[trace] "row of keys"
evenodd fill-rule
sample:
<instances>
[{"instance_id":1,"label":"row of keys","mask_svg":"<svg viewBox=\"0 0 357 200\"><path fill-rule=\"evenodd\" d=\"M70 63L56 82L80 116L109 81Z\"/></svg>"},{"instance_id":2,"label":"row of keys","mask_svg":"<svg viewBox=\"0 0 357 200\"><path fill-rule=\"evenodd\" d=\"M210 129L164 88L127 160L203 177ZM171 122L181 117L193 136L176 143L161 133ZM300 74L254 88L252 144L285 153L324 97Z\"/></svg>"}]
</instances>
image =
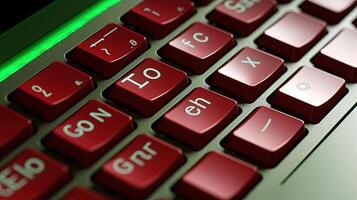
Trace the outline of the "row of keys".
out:
<instances>
[{"instance_id":1,"label":"row of keys","mask_svg":"<svg viewBox=\"0 0 357 200\"><path fill-rule=\"evenodd\" d=\"M181 150L157 138L145 134L137 137L126 147L101 167L94 177L94 181L111 189L119 193L124 197L128 199L144 199L156 189L172 172L183 164L184 158ZM221 199L229 194L230 199L241 198L246 193L260 180L260 176L256 167L246 163L226 154L216 152L212 152L208 154L183 176L174 189L179 195L187 197L191 199ZM33 149L27 149L21 153L0 170L0 198L6 200L25 199L34 200L47 198L64 183L69 180L69 172L66 166L54 160L43 153ZM109 198L94 191L80 187L76 187L62 198L63 200L78 199L109 200Z\"/></svg>"},{"instance_id":2,"label":"row of keys","mask_svg":"<svg viewBox=\"0 0 357 200\"><path fill-rule=\"evenodd\" d=\"M118 25L110 24L105 27L71 51L68 55L69 59L90 68L105 77L109 77L115 74L127 64L143 52L147 48L146 39L130 30ZM161 56L174 62L196 74L200 74L204 72L234 46L235 42L232 34L226 32L212 26L196 22L163 47L159 52ZM256 41L259 46L269 50L291 61L298 61L314 45L326 34L326 23L310 16L293 12L289 12L278 21L266 30ZM351 56L346 58L337 58L344 66L342 77L351 80L351 78L344 74L348 71L355 70L355 66L350 66L351 61ZM115 43L123 44L126 48L117 49L119 45L111 45ZM116 54L111 54L112 50ZM123 38L121 35L127 35ZM348 48L341 48L342 50Z\"/></svg>"},{"instance_id":3,"label":"row of keys","mask_svg":"<svg viewBox=\"0 0 357 200\"><path fill-rule=\"evenodd\" d=\"M134 124L131 117L100 101L92 100L85 105L56 128L53 131L45 140L45 144L50 148L55 150L61 154L65 155L83 166L89 166L94 162L116 143L134 129ZM236 118L239 112L237 102L214 92L201 88L196 88L179 103L160 118L155 127L158 131L162 132L180 141L193 149L200 149L210 141L227 125ZM321 112L320 109L327 109L322 112L330 111L330 107L322 106L317 108L305 108L309 113L314 112ZM330 94L326 94L325 100L335 103L339 100L337 96L332 93L333 99L328 99ZM318 71L313 74L306 77L317 77ZM342 95L344 91L342 85L338 92ZM282 104L277 101L276 105L283 106L284 100ZM313 91L319 96L323 95ZM279 95L292 95L288 93ZM333 106L334 104L328 103L329 106ZM285 97L277 97L283 100ZM302 68L307 70L312 68ZM334 79L329 80L325 78L328 82ZM292 94L297 93L293 90ZM295 84L293 77L292 82ZM317 88L318 91L322 90Z\"/></svg>"},{"instance_id":4,"label":"row of keys","mask_svg":"<svg viewBox=\"0 0 357 200\"><path fill-rule=\"evenodd\" d=\"M54 131L54 134L49 137L48 142L56 150L71 149L79 154L69 153L73 160L77 160L84 166L91 164L116 142L130 132L134 127L132 118L113 108L98 101L90 101ZM163 116L157 125L158 130L168 134L195 149L200 149L205 145L231 121L238 115L238 107L235 101L204 89L198 88L193 91L183 100ZM273 105L297 116L309 122L317 123L335 106L344 95L346 91L344 80L315 68L303 67L273 94L270 101ZM109 90L109 97L132 108L139 104L135 109L145 115L149 115L154 113L180 92L187 84L187 76L182 72L152 59L147 59L118 81ZM247 89L238 89L232 91L244 91L251 95L255 93L260 95L261 91L266 89L282 67L282 60L260 51L248 48L241 51L230 61L214 73L212 80L213 86L229 91L225 86L230 85ZM32 132L31 122L10 110L2 106L1 112L7 114L1 116L10 116L3 120L7 124L0 129L5 132L12 131L11 137L6 137L1 144L0 149L9 149L28 137ZM82 136L89 132L99 132L104 130L107 134L98 139L95 135L97 145L93 145L92 140ZM256 62L256 58L260 59L260 63L271 68L265 67L261 70ZM249 77L256 82L249 87L249 83L244 82ZM168 81L167 77L175 77L177 81L172 80ZM149 65L154 63L155 68L145 68ZM10 129L15 122L18 129ZM253 74L248 70L255 70L260 73ZM236 93L240 98L245 93ZM246 74L246 77L239 77L239 74ZM121 121L121 124L116 124L115 121ZM290 106L292 101L295 106ZM165 77L160 79L161 74Z\"/></svg>"},{"instance_id":5,"label":"row of keys","mask_svg":"<svg viewBox=\"0 0 357 200\"><path fill-rule=\"evenodd\" d=\"M147 135L140 135L103 166L99 172L93 177L95 181L118 192L129 199L143 199L148 195L171 173L184 162L184 158L181 150L155 137ZM267 166L275 165L304 136L303 122L288 115L263 107L256 111L227 138L228 142L226 146L232 150L258 161ZM256 168L230 156L220 153L210 153L185 174L175 188L176 192L183 196L187 196L194 199L209 198L222 198L229 192L235 198L241 197L254 185L259 181L260 177ZM68 170L65 166L34 150L27 150L16 158L1 170L4 178L5 190L0 193L5 199L16 199L27 195L30 190L35 198L44 198L62 183L68 179ZM99 132L92 132L88 134L79 131L74 133L70 132L66 133L61 131L70 129L70 123L80 114L89 113L88 108L96 108L97 101L91 101L69 120L60 125L52 134L68 134L80 139L78 141L66 139L74 145L81 145L80 141L85 141L84 146L91 144L94 148L108 140L97 140ZM103 122L109 108L100 103L101 112L92 112L88 115ZM62 145L69 148L61 149L67 152L67 156L74 156L79 149L73 149L69 144L59 140L61 144L48 143L50 147ZM14 176L13 173L19 174L22 182L27 184L16 187L6 180L10 177ZM194 102L198 106L209 99L206 92L206 98L197 98ZM218 175L211 176L210 170L222 169ZM196 115L201 110L197 109L184 109ZM220 101L225 100L226 104L230 101L235 105L234 101L227 99L217 99L216 104ZM81 190L68 195L71 196L80 195ZM39 187L46 179L47 188ZM82 128L93 127L88 123L84 126L84 119ZM89 153L81 157L90 157L96 154ZM248 152L262 152L259 156ZM187 192L195 189L195 193ZM257 129L256 123L262 128ZM269 142L263 138L269 137ZM212 181L202 181L207 178ZM241 145L243 141L247 145ZM215 112L220 112L216 108ZM199 177L207 177L204 179Z\"/></svg>"},{"instance_id":6,"label":"row of keys","mask_svg":"<svg viewBox=\"0 0 357 200\"><path fill-rule=\"evenodd\" d=\"M147 47L147 43L146 38L128 29L118 25L110 24L105 27L69 52L67 57L72 61L76 62L93 70L107 78L115 74L127 64L145 51ZM191 26L163 47L160 51L161 56L175 62L181 66L197 74L203 73L221 57L233 47L235 42L232 34L226 32L206 24L196 23ZM262 48L267 49L291 61L297 61L315 44L326 34L326 23L318 19L301 13L289 12L264 32L255 42ZM216 8L208 17L218 25L223 27L237 23L233 28L238 28L242 27L253 30L267 18L272 14L276 7L275 1L259 1L251 3L243 2L225 1ZM160 0L149 0L143 2L135 7L124 16L123 20L142 24L159 33L165 33L159 28L155 28L150 22L157 20L156 23L160 22L171 27L176 27L184 18L186 12L191 12L192 5L189 2L180 0L170 1L170 4L160 4ZM183 9L182 12L168 12L169 9L177 9L177 6ZM346 3L342 8L349 8L355 3L351 1ZM243 23L251 23L254 27L250 28ZM343 64L348 65L350 59L345 59ZM239 30L240 34L248 30ZM226 25L221 23L233 21ZM136 20L141 17L147 20ZM347 70L353 70L350 66ZM163 11L157 13L155 10ZM172 22L176 26L171 26ZM122 45L112 45L118 43Z\"/></svg>"},{"instance_id":7,"label":"row of keys","mask_svg":"<svg viewBox=\"0 0 357 200\"><path fill-rule=\"evenodd\" d=\"M152 59L147 59L112 86L108 96L117 102L122 103L138 111L145 116L150 116L180 92L188 83L186 74L163 63ZM273 105L297 116L309 122L317 123L333 108L345 93L345 82L341 79L313 68L305 67L299 70L292 78L278 89L272 96L271 101ZM264 52L246 47L212 76L212 85L226 91L249 91L242 93L233 94L248 101L250 97L254 99L271 84L282 71L282 60ZM70 106L73 102L68 103L68 99L78 99L81 90L87 90L86 87L81 87L83 78L88 76L64 64L55 62L17 90L31 88L29 95L38 98L41 104L36 105L37 108L46 107L41 100L45 97L51 97L53 89L47 90L38 85L44 85L50 89L51 84L45 84L49 73L53 78L53 74L64 76L68 71L74 77L68 88L62 88L63 94L56 95L56 99L47 102L54 102L54 109L47 110L41 109L37 110L43 117L52 110L56 111L59 104L62 110L64 105ZM216 113L216 119L217 125L207 133L202 133L203 127L209 127L210 121L200 127L190 127L184 122L185 118L181 120L170 119L170 112L162 118L163 123L158 125L158 130L168 133L194 149L200 149L206 144L228 123L234 118L234 114L227 112L226 114ZM17 124L18 130L11 129L11 137L6 137L0 146L3 151L8 150L15 146L30 135L32 131L31 122L6 108L1 111L11 116L1 121L6 125ZM347 38L352 44L355 38L355 31L345 30L339 34L336 38L321 51L327 54L325 50L335 46L340 46ZM96 152L89 148L79 153L88 155L88 152L93 151L89 161L78 159L74 156L74 160L79 160L82 165L88 165L93 162L111 146L111 144L103 143ZM188 99L193 106L188 106L191 113L206 109L207 105L201 104L211 101L196 102L197 99ZM108 137L120 139L119 135L123 134L119 128L117 133L110 133ZM185 134L168 131L173 127L184 130ZM224 87L228 85L234 85L241 89L233 90ZM241 78L251 77L252 85ZM271 67L264 67L262 72L259 67L260 63ZM178 81L168 81L167 77L175 77ZM292 108L288 102L294 102L296 106ZM2 126L5 132L9 132L7 126ZM81 127L79 131L83 132L87 128ZM92 81L87 81L90 85L93 85ZM142 91L158 91L156 93ZM232 110L235 106L231 106L232 112L238 113ZM60 151L62 145L57 145ZM246 74L240 78L239 74ZM56 83L53 88L58 88ZM324 82L315 80L327 80ZM221 106L213 106L221 109ZM18 96L14 95L15 101ZM261 73L250 73L255 71ZM29 104L23 106L34 106ZM331 86L326 90L327 85ZM53 141L59 138L54 137ZM151 90L146 90L146 86ZM191 141L201 141L196 143ZM15 91L15 94L21 92ZM247 94L254 96L245 96ZM143 105L138 107L134 105ZM156 66L151 68L148 66Z\"/></svg>"}]
</instances>

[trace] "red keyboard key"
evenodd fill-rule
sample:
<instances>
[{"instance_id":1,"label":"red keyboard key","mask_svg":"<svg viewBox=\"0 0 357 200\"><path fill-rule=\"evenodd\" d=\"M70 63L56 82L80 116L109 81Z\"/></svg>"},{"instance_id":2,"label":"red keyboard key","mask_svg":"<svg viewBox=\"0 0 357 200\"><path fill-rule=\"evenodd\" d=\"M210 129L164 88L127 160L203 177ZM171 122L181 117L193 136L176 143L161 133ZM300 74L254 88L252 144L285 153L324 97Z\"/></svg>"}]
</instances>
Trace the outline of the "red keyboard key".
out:
<instances>
[{"instance_id":1,"label":"red keyboard key","mask_svg":"<svg viewBox=\"0 0 357 200\"><path fill-rule=\"evenodd\" d=\"M95 175L95 180L101 184L116 191L125 197L131 199L144 199L156 188L157 188L162 181L183 163L184 159L183 154L181 150L153 136L147 135L140 135L102 167L100 171Z\"/></svg>"},{"instance_id":2,"label":"red keyboard key","mask_svg":"<svg viewBox=\"0 0 357 200\"><path fill-rule=\"evenodd\" d=\"M106 78L111 77L144 52L147 48L147 42L145 37L131 30L119 25L113 24L108 24L96 33L77 46L68 54L68 58L73 61L91 69Z\"/></svg>"},{"instance_id":3,"label":"red keyboard key","mask_svg":"<svg viewBox=\"0 0 357 200\"><path fill-rule=\"evenodd\" d=\"M21 143L24 140L30 136L34 131L31 120L6 107L2 105L0 105L0 159L4 156L11 150Z\"/></svg>"},{"instance_id":4,"label":"red keyboard key","mask_svg":"<svg viewBox=\"0 0 357 200\"><path fill-rule=\"evenodd\" d=\"M169 111L158 121L157 128L158 130L179 140L193 149L198 150L204 146L238 115L238 109L237 102L214 92L201 88L196 88L179 103Z\"/></svg>"},{"instance_id":5,"label":"red keyboard key","mask_svg":"<svg viewBox=\"0 0 357 200\"><path fill-rule=\"evenodd\" d=\"M172 67L162 62L149 58L147 58L136 67L117 81L109 90L108 95L110 99L125 105L137 111L142 115L146 117L151 116L161 108L180 92L188 85L188 79L186 73Z\"/></svg>"},{"instance_id":6,"label":"red keyboard key","mask_svg":"<svg viewBox=\"0 0 357 200\"><path fill-rule=\"evenodd\" d=\"M74 160L84 166L89 166L104 154L109 149L117 143L121 139L134 129L134 123L131 117L108 105L96 100L91 100L69 118L56 128L49 136L46 141L46 144L50 147Z\"/></svg>"},{"instance_id":7,"label":"red keyboard key","mask_svg":"<svg viewBox=\"0 0 357 200\"><path fill-rule=\"evenodd\" d=\"M283 65L284 61L281 59L272 55L256 49L246 47L237 54L229 61L222 67L214 73L212 78L210 81L213 86L221 89L229 93L239 97L245 101L250 102L255 100L283 73L284 69Z\"/></svg>"},{"instance_id":8,"label":"red keyboard key","mask_svg":"<svg viewBox=\"0 0 357 200\"><path fill-rule=\"evenodd\" d=\"M355 0L345 0L341 1L327 0L305 0L300 6L302 10L327 22L330 24L335 24L339 22L344 17L357 5L357 1Z\"/></svg>"},{"instance_id":9,"label":"red keyboard key","mask_svg":"<svg viewBox=\"0 0 357 200\"><path fill-rule=\"evenodd\" d=\"M164 46L161 51L161 55L165 58L169 59L186 68L187 68L197 74L201 74L205 71L220 58L234 46L235 42L232 34L226 32L207 24L199 23L195 23L174 39Z\"/></svg>"},{"instance_id":10,"label":"red keyboard key","mask_svg":"<svg viewBox=\"0 0 357 200\"><path fill-rule=\"evenodd\" d=\"M18 200L22 199L31 200L47 199L48 196L51 195L69 179L68 168L64 165L44 154L34 149L27 149L6 165L0 169L0 199L5 200Z\"/></svg>"},{"instance_id":11,"label":"red keyboard key","mask_svg":"<svg viewBox=\"0 0 357 200\"><path fill-rule=\"evenodd\" d=\"M70 66L60 62L54 62L16 89L12 96L13 101L20 104L29 110L37 114L46 121L50 121L56 118L94 89L94 84L90 76Z\"/></svg>"},{"instance_id":12,"label":"red keyboard key","mask_svg":"<svg viewBox=\"0 0 357 200\"><path fill-rule=\"evenodd\" d=\"M209 20L224 28L237 34L240 36L246 36L251 33L268 18L277 10L276 2L272 0L254 1L228 0L230 1L225 1L220 4L207 16Z\"/></svg>"},{"instance_id":13,"label":"red keyboard key","mask_svg":"<svg viewBox=\"0 0 357 200\"><path fill-rule=\"evenodd\" d=\"M357 30L351 30L345 29L338 34L334 39L321 50L313 60L312 62L316 65L324 70L328 71L343 78L349 82L357 82L357 59L356 55L357 49Z\"/></svg>"},{"instance_id":14,"label":"red keyboard key","mask_svg":"<svg viewBox=\"0 0 357 200\"><path fill-rule=\"evenodd\" d=\"M225 147L233 151L241 154L261 164L266 167L273 167L281 161L306 134L303 121L278 111L265 107L259 107L225 139L224 144Z\"/></svg>"},{"instance_id":15,"label":"red keyboard key","mask_svg":"<svg viewBox=\"0 0 357 200\"><path fill-rule=\"evenodd\" d=\"M194 14L195 10L193 3L185 0L145 0L133 8L126 14L122 18L123 21L146 33L150 34L153 38L162 38L165 36L190 17Z\"/></svg>"},{"instance_id":16,"label":"red keyboard key","mask_svg":"<svg viewBox=\"0 0 357 200\"><path fill-rule=\"evenodd\" d=\"M292 61L296 61L300 59L315 44L327 33L326 28L326 23L316 18L303 14L290 12L283 16L280 20L265 31L256 41L258 45L271 51Z\"/></svg>"},{"instance_id":17,"label":"red keyboard key","mask_svg":"<svg viewBox=\"0 0 357 200\"><path fill-rule=\"evenodd\" d=\"M271 100L272 105L292 113L306 121L313 123L317 123L340 101L346 92L345 81L338 77L318 69L310 67L302 67L272 95Z\"/></svg>"},{"instance_id":18,"label":"red keyboard key","mask_svg":"<svg viewBox=\"0 0 357 200\"><path fill-rule=\"evenodd\" d=\"M199 200L205 199L206 200L219 200L240 199L253 187L258 183L261 178L256 167L246 163L238 159L223 153L215 152L210 152L204 157L191 169L184 175L173 190L186 199Z\"/></svg>"},{"instance_id":19,"label":"red keyboard key","mask_svg":"<svg viewBox=\"0 0 357 200\"><path fill-rule=\"evenodd\" d=\"M109 198L92 190L81 187L77 187L75 188L65 196L62 200L110 200Z\"/></svg>"}]
</instances>

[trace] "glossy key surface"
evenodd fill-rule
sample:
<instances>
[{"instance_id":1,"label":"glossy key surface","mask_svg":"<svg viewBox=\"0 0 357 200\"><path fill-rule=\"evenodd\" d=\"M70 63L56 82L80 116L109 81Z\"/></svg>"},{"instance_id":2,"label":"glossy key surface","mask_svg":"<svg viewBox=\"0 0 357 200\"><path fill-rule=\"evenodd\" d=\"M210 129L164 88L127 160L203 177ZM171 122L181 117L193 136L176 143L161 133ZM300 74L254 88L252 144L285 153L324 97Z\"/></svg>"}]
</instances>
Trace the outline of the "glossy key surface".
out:
<instances>
[{"instance_id":1,"label":"glossy key surface","mask_svg":"<svg viewBox=\"0 0 357 200\"><path fill-rule=\"evenodd\" d=\"M246 47L239 52L221 68L215 72L210 80L212 86L223 90L248 102L252 102L266 90L284 71L284 66L283 68L284 61L277 57L262 51L248 47Z\"/></svg>"},{"instance_id":2,"label":"glossy key surface","mask_svg":"<svg viewBox=\"0 0 357 200\"><path fill-rule=\"evenodd\" d=\"M322 19L330 24L335 24L337 23L344 17L357 5L357 1L355 0L338 0L340 1L332 0L305 0L300 6L303 11Z\"/></svg>"},{"instance_id":3,"label":"glossy key surface","mask_svg":"<svg viewBox=\"0 0 357 200\"><path fill-rule=\"evenodd\" d=\"M68 59L89 68L106 78L111 77L144 52L147 48L147 42L145 37L125 27L113 23L107 25L81 43L67 54Z\"/></svg>"},{"instance_id":4,"label":"glossy key surface","mask_svg":"<svg viewBox=\"0 0 357 200\"><path fill-rule=\"evenodd\" d=\"M313 67L302 67L286 82L275 91L271 98L271 103L275 106L295 115L307 122L318 123L343 97L346 91L345 82L343 79Z\"/></svg>"},{"instance_id":5,"label":"glossy key surface","mask_svg":"<svg viewBox=\"0 0 357 200\"><path fill-rule=\"evenodd\" d=\"M155 38L162 38L174 29L192 15L194 14L195 10L193 3L186 0L145 0L140 3L133 8L126 14L122 18L123 21L131 25L145 33L150 35Z\"/></svg>"},{"instance_id":6,"label":"glossy key surface","mask_svg":"<svg viewBox=\"0 0 357 200\"><path fill-rule=\"evenodd\" d=\"M87 103L79 110L56 128L53 131L49 136L46 141L47 146L68 157L84 166L87 166L91 164L95 161L120 140L128 134L134 129L134 123L132 117L100 101L92 100Z\"/></svg>"},{"instance_id":7,"label":"glossy key surface","mask_svg":"<svg viewBox=\"0 0 357 200\"><path fill-rule=\"evenodd\" d=\"M144 199L169 175L183 163L184 159L182 150L179 149L153 136L145 134L146 135L141 135L136 138L102 167L95 177L95 181L117 192L128 199Z\"/></svg>"},{"instance_id":8,"label":"glossy key surface","mask_svg":"<svg viewBox=\"0 0 357 200\"><path fill-rule=\"evenodd\" d=\"M31 120L27 118L5 106L0 104L0 159L6 155L7 153L18 145L24 140L33 134L34 130Z\"/></svg>"},{"instance_id":9,"label":"glossy key surface","mask_svg":"<svg viewBox=\"0 0 357 200\"><path fill-rule=\"evenodd\" d=\"M289 12L285 15L278 21L266 30L255 42L262 48L268 49L270 51L291 61L296 61L300 59L303 55L309 51L311 47L319 41L326 33L326 23L318 19L305 14L293 12Z\"/></svg>"},{"instance_id":10,"label":"glossy key surface","mask_svg":"<svg viewBox=\"0 0 357 200\"><path fill-rule=\"evenodd\" d=\"M350 29L343 30L318 53L313 59L313 63L322 69L332 73L343 78L348 82L357 82L357 31Z\"/></svg>"},{"instance_id":11,"label":"glossy key surface","mask_svg":"<svg viewBox=\"0 0 357 200\"><path fill-rule=\"evenodd\" d=\"M142 116L148 117L152 115L160 109L188 85L188 77L185 73L162 62L149 58L147 58L132 70L126 74L112 85L108 92L108 98L109 98L132 109L138 111Z\"/></svg>"},{"instance_id":12,"label":"glossy key surface","mask_svg":"<svg viewBox=\"0 0 357 200\"><path fill-rule=\"evenodd\" d=\"M65 196L62 200L109 200L109 198L92 190L82 187L76 187Z\"/></svg>"},{"instance_id":13,"label":"glossy key surface","mask_svg":"<svg viewBox=\"0 0 357 200\"><path fill-rule=\"evenodd\" d=\"M233 100L216 93L203 88L196 88L162 117L157 123L157 127L158 131L162 132L184 143L193 149L197 150L203 147L225 127L229 123L238 115L238 109L237 102Z\"/></svg>"},{"instance_id":14,"label":"glossy key surface","mask_svg":"<svg viewBox=\"0 0 357 200\"><path fill-rule=\"evenodd\" d=\"M251 1L232 0L224 1L220 4L207 16L209 20L213 22L219 26L224 28L235 33L239 36L246 36L251 33L269 17L277 10L276 6L276 2L273 0Z\"/></svg>"},{"instance_id":15,"label":"glossy key surface","mask_svg":"<svg viewBox=\"0 0 357 200\"><path fill-rule=\"evenodd\" d=\"M304 122L301 120L276 110L266 107L259 107L246 119L226 138L224 146L231 150L255 161L266 167L273 167L282 160L285 156L306 134L304 127Z\"/></svg>"},{"instance_id":16,"label":"glossy key surface","mask_svg":"<svg viewBox=\"0 0 357 200\"><path fill-rule=\"evenodd\" d=\"M217 28L207 24L201 23L195 23L163 47L160 51L161 56L172 61L173 61L183 67L184 67L197 74L201 74L205 71L221 57L233 47L235 43L233 35L229 33Z\"/></svg>"},{"instance_id":17,"label":"glossy key surface","mask_svg":"<svg viewBox=\"0 0 357 200\"><path fill-rule=\"evenodd\" d=\"M217 152L210 152L205 156L191 169L185 174L175 186L174 191L178 193L178 195L184 197L184 199L197 200L228 200L241 199L251 188L255 186L260 179L257 167L253 166L226 154Z\"/></svg>"},{"instance_id":18,"label":"glossy key surface","mask_svg":"<svg viewBox=\"0 0 357 200\"><path fill-rule=\"evenodd\" d=\"M0 199L5 200L20 200L24 199L29 200L33 200L46 199L62 186L65 182L69 180L69 175L67 166L64 165L37 150L31 149L27 149L15 157L15 158L0 169Z\"/></svg>"},{"instance_id":19,"label":"glossy key surface","mask_svg":"<svg viewBox=\"0 0 357 200\"><path fill-rule=\"evenodd\" d=\"M46 121L50 121L56 118L94 89L94 84L92 78L88 75L66 64L59 62L54 62L17 88L10 97L12 101L19 104L29 110L35 113Z\"/></svg>"}]
</instances>

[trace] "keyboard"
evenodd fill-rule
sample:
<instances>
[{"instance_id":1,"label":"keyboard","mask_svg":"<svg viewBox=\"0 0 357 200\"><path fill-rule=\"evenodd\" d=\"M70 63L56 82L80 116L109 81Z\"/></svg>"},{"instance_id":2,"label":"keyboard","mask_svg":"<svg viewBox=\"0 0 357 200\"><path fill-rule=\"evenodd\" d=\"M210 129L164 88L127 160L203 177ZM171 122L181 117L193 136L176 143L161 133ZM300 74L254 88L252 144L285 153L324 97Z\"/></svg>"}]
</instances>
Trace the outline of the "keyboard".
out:
<instances>
[{"instance_id":1,"label":"keyboard","mask_svg":"<svg viewBox=\"0 0 357 200\"><path fill-rule=\"evenodd\" d=\"M280 188L301 164L331 132L334 127L356 106L357 98L357 19L356 0L336 1L314 0L169 0L124 0L110 8L37 58L0 84L0 199L94 199L269 199L270 194L279 192Z\"/></svg>"}]
</instances>

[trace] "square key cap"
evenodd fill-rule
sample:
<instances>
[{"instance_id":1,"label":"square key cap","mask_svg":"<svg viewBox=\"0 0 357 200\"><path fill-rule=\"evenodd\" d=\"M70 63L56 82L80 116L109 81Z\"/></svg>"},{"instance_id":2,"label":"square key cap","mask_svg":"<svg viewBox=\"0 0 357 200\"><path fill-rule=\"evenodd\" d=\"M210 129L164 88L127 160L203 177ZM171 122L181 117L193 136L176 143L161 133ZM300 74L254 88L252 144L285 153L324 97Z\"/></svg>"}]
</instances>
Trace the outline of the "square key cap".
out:
<instances>
[{"instance_id":1,"label":"square key cap","mask_svg":"<svg viewBox=\"0 0 357 200\"><path fill-rule=\"evenodd\" d=\"M238 159L223 153L217 152L210 152L205 156L191 169L184 175L174 188L174 191L186 199L195 200L231 200L242 199L243 197L250 189L256 185L261 178L256 167L246 163Z\"/></svg>"},{"instance_id":2,"label":"square key cap","mask_svg":"<svg viewBox=\"0 0 357 200\"><path fill-rule=\"evenodd\" d=\"M185 161L182 150L155 137L145 134L137 137L109 161L101 167L100 171L95 176L95 181L117 192L122 195L127 199L145 199L164 180Z\"/></svg>"},{"instance_id":3,"label":"square key cap","mask_svg":"<svg viewBox=\"0 0 357 200\"><path fill-rule=\"evenodd\" d=\"M189 17L194 14L195 10L193 3L185 0L145 0L138 4L122 17L122 20L127 23L144 32L149 34L155 38L162 38L182 23Z\"/></svg>"},{"instance_id":4,"label":"square key cap","mask_svg":"<svg viewBox=\"0 0 357 200\"><path fill-rule=\"evenodd\" d=\"M319 18L329 23L330 24L336 24L352 10L357 5L357 1L355 0L305 0L300 6L303 11Z\"/></svg>"},{"instance_id":5,"label":"square key cap","mask_svg":"<svg viewBox=\"0 0 357 200\"><path fill-rule=\"evenodd\" d=\"M170 60L190 70L197 74L201 74L205 71L227 52L234 46L235 42L232 34L229 33L207 24L199 23L195 23L163 47L160 51L161 56Z\"/></svg>"},{"instance_id":6,"label":"square key cap","mask_svg":"<svg viewBox=\"0 0 357 200\"><path fill-rule=\"evenodd\" d=\"M248 102L253 102L260 95L283 73L284 69L283 65L284 61L281 59L272 55L256 49L246 47L239 52L221 68L214 73L210 81L212 86L223 90Z\"/></svg>"},{"instance_id":7,"label":"square key cap","mask_svg":"<svg viewBox=\"0 0 357 200\"><path fill-rule=\"evenodd\" d=\"M343 79L318 69L310 67L302 67L286 82L275 91L271 97L271 104L293 114L307 122L318 123L342 98L345 94L346 90L345 83Z\"/></svg>"},{"instance_id":8,"label":"square key cap","mask_svg":"<svg viewBox=\"0 0 357 200\"><path fill-rule=\"evenodd\" d=\"M31 135L34 131L31 120L14 111L7 107L0 104L0 160L7 155L6 153L13 149L20 143Z\"/></svg>"},{"instance_id":9,"label":"square key cap","mask_svg":"<svg viewBox=\"0 0 357 200\"><path fill-rule=\"evenodd\" d=\"M252 1L232 0L228 0L230 1L225 1L218 5L207 17L211 21L220 26L228 30L238 34L238 36L246 36L251 33L269 17L277 10L276 4L278 4L273 0L258 0Z\"/></svg>"},{"instance_id":10,"label":"square key cap","mask_svg":"<svg viewBox=\"0 0 357 200\"><path fill-rule=\"evenodd\" d=\"M67 54L68 59L91 69L106 78L111 77L144 52L147 48L147 42L145 37L127 28L112 23L107 25L90 37L81 43Z\"/></svg>"},{"instance_id":11,"label":"square key cap","mask_svg":"<svg viewBox=\"0 0 357 200\"><path fill-rule=\"evenodd\" d=\"M265 48L291 61L296 61L300 59L303 55L309 51L314 44L315 44L327 33L326 28L326 23L316 18L301 13L289 12L284 16L277 22L267 29L256 41L256 42L260 47Z\"/></svg>"},{"instance_id":12,"label":"square key cap","mask_svg":"<svg viewBox=\"0 0 357 200\"><path fill-rule=\"evenodd\" d=\"M57 161L45 154L34 149L26 149L12 160L1 168L0 169L0 200L39 200L46 199L66 183L70 179L68 167Z\"/></svg>"},{"instance_id":13,"label":"square key cap","mask_svg":"<svg viewBox=\"0 0 357 200\"><path fill-rule=\"evenodd\" d=\"M357 81L357 30L352 30L346 29L342 31L329 43L313 58L312 62L319 67L324 70L334 74L343 78L348 82L356 83Z\"/></svg>"},{"instance_id":14,"label":"square key cap","mask_svg":"<svg viewBox=\"0 0 357 200\"><path fill-rule=\"evenodd\" d=\"M98 159L119 141L134 129L133 118L106 104L96 100L91 100L56 128L52 132L45 141L46 145L51 148L86 167L90 165Z\"/></svg>"},{"instance_id":15,"label":"square key cap","mask_svg":"<svg viewBox=\"0 0 357 200\"><path fill-rule=\"evenodd\" d=\"M13 92L10 97L12 101L39 115L44 121L52 121L84 97L94 89L94 84L92 78L88 75L66 64L59 62L54 62L24 83Z\"/></svg>"},{"instance_id":16,"label":"square key cap","mask_svg":"<svg viewBox=\"0 0 357 200\"><path fill-rule=\"evenodd\" d=\"M279 163L286 154L306 135L306 131L304 129L304 122L301 120L267 107L259 107L241 124L224 140L224 146L229 149L237 153L239 153L261 164L266 167L272 167Z\"/></svg>"},{"instance_id":17,"label":"square key cap","mask_svg":"<svg viewBox=\"0 0 357 200\"><path fill-rule=\"evenodd\" d=\"M127 106L132 109L137 111L146 118L152 115L160 109L187 86L189 84L187 74L162 62L149 58L147 58L137 66L113 84L107 93L108 97L116 102L120 103Z\"/></svg>"},{"instance_id":18,"label":"square key cap","mask_svg":"<svg viewBox=\"0 0 357 200\"><path fill-rule=\"evenodd\" d=\"M238 115L238 109L237 102L233 100L221 95L203 88L196 88L188 95L162 117L158 122L156 128L160 131L182 142L196 151L204 146L214 137L229 123Z\"/></svg>"}]
</instances>

